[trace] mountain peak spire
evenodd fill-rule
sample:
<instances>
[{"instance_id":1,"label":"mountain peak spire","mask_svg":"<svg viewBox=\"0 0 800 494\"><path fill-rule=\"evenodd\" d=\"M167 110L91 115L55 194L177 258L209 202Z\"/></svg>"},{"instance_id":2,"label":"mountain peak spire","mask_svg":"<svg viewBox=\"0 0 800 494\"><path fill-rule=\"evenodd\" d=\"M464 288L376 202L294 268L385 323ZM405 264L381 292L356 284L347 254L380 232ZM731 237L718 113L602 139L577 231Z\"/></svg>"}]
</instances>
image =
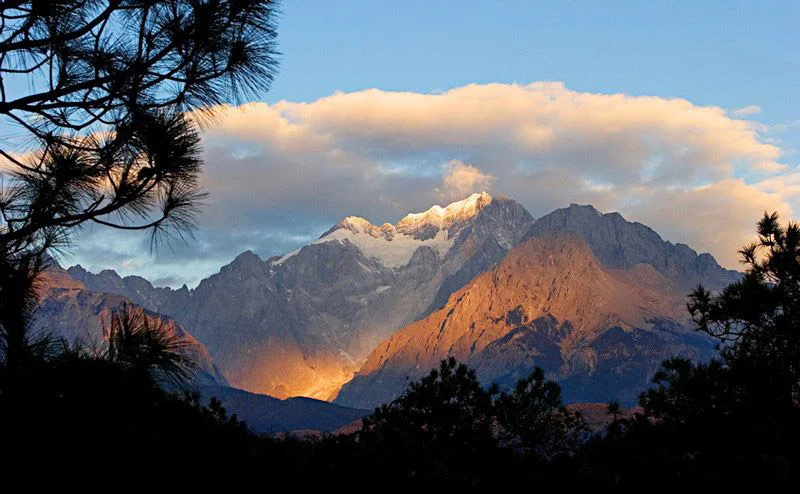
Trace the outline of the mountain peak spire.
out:
<instances>
[{"instance_id":1,"label":"mountain peak spire","mask_svg":"<svg viewBox=\"0 0 800 494\"><path fill-rule=\"evenodd\" d=\"M434 205L422 212L410 213L405 216L395 224L385 223L381 226L375 225L363 217L357 216L347 216L341 220L329 230L322 234L319 238L323 238L338 230L344 228L356 233L365 233L371 236L390 238L397 234L405 234L420 239L432 238L438 230L450 230L461 226L476 216L486 206L492 202L492 196L483 190L479 193L474 193L463 199L449 203L445 206Z\"/></svg>"},{"instance_id":2,"label":"mountain peak spire","mask_svg":"<svg viewBox=\"0 0 800 494\"><path fill-rule=\"evenodd\" d=\"M399 221L396 226L398 231L411 230L417 229L421 226L432 225L441 228L449 228L450 225L457 222L462 222L476 216L478 212L492 201L492 197L484 191L479 193L474 193L464 199L453 202L443 207L439 205L434 205L424 212L408 214Z\"/></svg>"}]
</instances>

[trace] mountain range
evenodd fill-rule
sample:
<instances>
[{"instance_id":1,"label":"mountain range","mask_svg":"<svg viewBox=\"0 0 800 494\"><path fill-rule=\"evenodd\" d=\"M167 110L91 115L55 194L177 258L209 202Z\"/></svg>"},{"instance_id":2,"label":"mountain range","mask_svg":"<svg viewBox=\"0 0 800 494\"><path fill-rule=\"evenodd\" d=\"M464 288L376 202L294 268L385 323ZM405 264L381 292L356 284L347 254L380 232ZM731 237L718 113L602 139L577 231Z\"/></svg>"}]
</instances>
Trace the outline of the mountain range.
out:
<instances>
[{"instance_id":1,"label":"mountain range","mask_svg":"<svg viewBox=\"0 0 800 494\"><path fill-rule=\"evenodd\" d=\"M215 364L207 349L179 324L175 320L133 304L126 296L111 292L100 292L88 289L84 284L77 280L55 263L51 261L40 280L37 289L40 300L32 322L32 329L34 333L62 339L70 344L78 344L89 349L100 349L104 341L106 328L110 322L112 313L122 310L127 303L132 311L139 311L151 325L161 325L169 332L186 341L190 359L195 363L194 378L196 383L202 385L228 385L227 381Z\"/></svg>"},{"instance_id":2,"label":"mountain range","mask_svg":"<svg viewBox=\"0 0 800 494\"><path fill-rule=\"evenodd\" d=\"M649 265L639 264L628 270L609 268L600 262L583 239L573 234L556 233L531 239L515 249L495 268L479 276L451 296L447 304L429 316L402 329L375 349L354 379L344 385L335 402L367 409L389 401L400 395L410 381L420 378L444 358L452 355L475 369L481 381L508 386L531 373L535 366L544 367L549 377L561 381L563 395L567 401L606 402L615 399L630 405L645 386L660 361L675 354L703 361L713 354L710 342L687 330L684 298L677 292L668 290L669 281Z\"/></svg>"},{"instance_id":3,"label":"mountain range","mask_svg":"<svg viewBox=\"0 0 800 494\"><path fill-rule=\"evenodd\" d=\"M248 250L192 289L157 288L140 276L121 277L111 269L95 274L75 265L66 274L91 292L123 296L145 309L170 318L190 332L206 349L230 386L280 398L307 396L365 409L396 396L407 381L426 372L444 355L455 355L475 366L483 380L507 383L539 364L561 382L569 401L596 401L616 397L628 401L640 390L662 359L675 353L701 359L711 356L711 343L692 332L685 315L685 296L698 282L715 291L738 278L739 273L721 268L710 254L698 254L686 245L669 243L645 225L628 221L616 213L602 214L591 206L572 205L536 219L513 199L480 193L448 205L410 214L394 224L375 225L359 216L345 217L315 241L291 253L264 260Z\"/></svg>"},{"instance_id":4,"label":"mountain range","mask_svg":"<svg viewBox=\"0 0 800 494\"><path fill-rule=\"evenodd\" d=\"M503 198L493 199L484 192L444 207L435 206L422 213L408 215L394 225L375 226L361 218L348 216L322 235L317 241L285 256L262 260L250 251L238 255L233 262L200 283L196 290L155 288L138 276L122 278L110 270L94 275L77 266L69 269L69 274L96 291L123 294L148 309L172 317L186 327L206 346L232 386L277 397L304 396L330 400L358 369L373 348L400 328L428 314L446 301L450 294L503 258L524 237L534 218L517 202Z\"/></svg>"},{"instance_id":5,"label":"mountain range","mask_svg":"<svg viewBox=\"0 0 800 494\"><path fill-rule=\"evenodd\" d=\"M104 328L109 322L112 313L121 310L126 303L130 310L141 312L150 324L161 324L169 332L187 341L188 356L195 362L194 380L203 402L208 403L211 398L217 398L230 414L235 414L246 422L253 432L264 434L311 431L317 433L334 432L353 423L368 413L363 410L349 408L310 398L292 398L283 400L230 387L206 348L179 324L171 318L152 312L137 305L126 296L90 290L52 261L40 281L38 289L40 304L35 313L32 329L35 334L46 334L54 338L60 338L70 344L79 344L90 350L103 348ZM139 280L130 279L134 284Z\"/></svg>"}]
</instances>

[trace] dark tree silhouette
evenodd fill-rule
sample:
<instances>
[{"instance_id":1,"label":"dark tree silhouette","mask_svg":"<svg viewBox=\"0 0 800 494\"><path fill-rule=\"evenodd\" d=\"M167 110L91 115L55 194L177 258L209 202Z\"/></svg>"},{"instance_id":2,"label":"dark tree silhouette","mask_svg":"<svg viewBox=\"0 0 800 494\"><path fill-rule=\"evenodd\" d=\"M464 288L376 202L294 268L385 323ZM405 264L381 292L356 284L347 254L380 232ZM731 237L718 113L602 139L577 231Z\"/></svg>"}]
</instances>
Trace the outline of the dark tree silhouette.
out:
<instances>
[{"instance_id":1,"label":"dark tree silhouette","mask_svg":"<svg viewBox=\"0 0 800 494\"><path fill-rule=\"evenodd\" d=\"M620 417L622 412L622 408L620 402L615 400L608 403L606 409L606 413L612 417L612 421L617 421Z\"/></svg>"},{"instance_id":2,"label":"dark tree silhouette","mask_svg":"<svg viewBox=\"0 0 800 494\"><path fill-rule=\"evenodd\" d=\"M800 227L791 221L786 227L780 225L777 213L765 214L757 227L758 241L740 250L742 261L747 268L743 279L726 287L720 294L714 295L700 286L691 295L689 310L699 329L721 340L724 360L731 366L747 367L751 372L758 372L769 381L769 387L786 408L800 405Z\"/></svg>"},{"instance_id":3,"label":"dark tree silhouette","mask_svg":"<svg viewBox=\"0 0 800 494\"><path fill-rule=\"evenodd\" d=\"M193 344L183 336L175 333L157 317L149 317L143 309L134 307L126 303L121 310L111 315L110 324L104 327L104 336L108 343L102 357L120 366L129 372L147 373L155 381L171 389L189 389L193 379L196 365L192 359Z\"/></svg>"},{"instance_id":4,"label":"dark tree silhouette","mask_svg":"<svg viewBox=\"0 0 800 494\"><path fill-rule=\"evenodd\" d=\"M581 418L565 409L561 402L559 385L545 379L543 370L537 368L529 377L519 380L512 391L500 393L495 385L484 389L473 370L449 357L420 381L412 383L400 398L375 410L374 414L364 419L363 428L357 435L360 450L378 476L389 476L409 485L460 487L479 487L512 485L521 479L532 482L549 482L554 460L568 459L577 451L588 432ZM512 476L504 472L515 469Z\"/></svg>"},{"instance_id":5,"label":"dark tree silhouette","mask_svg":"<svg viewBox=\"0 0 800 494\"><path fill-rule=\"evenodd\" d=\"M493 421L492 394L483 389L474 372L451 357L441 362L439 369L435 369L419 381L412 383L400 398L375 410L373 415L365 418L359 437L361 443L383 467L389 469L398 479L412 479L423 484L451 483L455 485L472 485L491 462L495 449L492 427Z\"/></svg>"},{"instance_id":6,"label":"dark tree silhouette","mask_svg":"<svg viewBox=\"0 0 800 494\"><path fill-rule=\"evenodd\" d=\"M184 341L130 307L114 315L107 328L108 346L99 354L84 347L37 337L30 332L31 317L38 304L39 274L81 226L91 223L119 229L150 231L152 247L191 234L203 195L199 185L202 164L198 130L219 104L236 103L268 89L277 68L275 2L268 0L59 0L0 2L0 306L0 456L7 482L35 491L67 487L91 492L207 488L214 485L230 487L232 480L224 475L207 481L185 472L250 468L260 441L216 403L208 409L195 398L171 392L184 384L192 371Z\"/></svg>"},{"instance_id":7,"label":"dark tree silhouette","mask_svg":"<svg viewBox=\"0 0 800 494\"><path fill-rule=\"evenodd\" d=\"M545 460L551 460L557 457L574 453L589 430L579 415L571 412L562 405L560 386L556 383L545 379L544 371L538 366L531 375L518 380L512 392L502 392L495 402L496 413L498 422L501 427L501 437L507 444Z\"/></svg>"},{"instance_id":8,"label":"dark tree silhouette","mask_svg":"<svg viewBox=\"0 0 800 494\"><path fill-rule=\"evenodd\" d=\"M44 267L39 256L29 258L23 263L12 263L0 257L0 361L7 370L9 380L34 360L42 356L47 346L47 340L34 338L29 332L31 317L38 304L37 290L38 286L38 277Z\"/></svg>"},{"instance_id":9,"label":"dark tree silhouette","mask_svg":"<svg viewBox=\"0 0 800 494\"><path fill-rule=\"evenodd\" d=\"M195 120L218 104L237 101L269 86L276 68L274 2L267 0L213 1L126 1L65 0L49 2L4 2L0 14L0 112L4 125L15 124L22 132L15 149L8 146L16 139L4 139L0 152L14 171L10 181L3 185L0 200L0 253L7 258L43 250L67 241L71 230L88 221L118 228L152 230L155 239L164 234L180 234L192 226L200 194L197 181L201 166ZM14 82L25 81L30 93L13 94ZM196 110L190 118L185 112Z\"/></svg>"},{"instance_id":10,"label":"dark tree silhouette","mask_svg":"<svg viewBox=\"0 0 800 494\"><path fill-rule=\"evenodd\" d=\"M198 183L202 165L197 127L202 118L212 116L216 104L238 102L269 87L277 66L274 1L267 0L109 0L55 0L0 3L0 123L4 131L0 152L8 176L0 180L0 324L8 357L14 360L15 345L22 345L30 300L20 300L19 281L42 268L44 254L67 244L74 232L88 222L121 229L150 230L152 246L169 239L181 239L192 231L203 195Z\"/></svg>"}]
</instances>

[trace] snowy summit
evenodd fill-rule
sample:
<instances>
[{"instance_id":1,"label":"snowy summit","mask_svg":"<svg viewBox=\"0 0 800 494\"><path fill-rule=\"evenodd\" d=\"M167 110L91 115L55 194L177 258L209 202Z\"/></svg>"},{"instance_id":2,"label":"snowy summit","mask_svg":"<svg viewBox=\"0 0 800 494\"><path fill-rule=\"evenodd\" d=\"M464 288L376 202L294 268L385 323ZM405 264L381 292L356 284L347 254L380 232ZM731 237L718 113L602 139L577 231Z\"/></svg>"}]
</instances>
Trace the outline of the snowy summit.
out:
<instances>
[{"instance_id":1,"label":"snowy summit","mask_svg":"<svg viewBox=\"0 0 800 494\"><path fill-rule=\"evenodd\" d=\"M314 243L319 243L331 241L348 242L357 248L365 255L376 259L387 267L398 268L409 263L414 253L420 247L429 246L443 258L452 246L458 232L492 201L492 197L486 192L473 194L462 200L451 203L446 206L435 205L423 212L408 214L395 224L386 223L381 226L374 225L364 218L353 216L346 217L325 233ZM277 266L293 256L299 251L294 251L276 261Z\"/></svg>"}]
</instances>

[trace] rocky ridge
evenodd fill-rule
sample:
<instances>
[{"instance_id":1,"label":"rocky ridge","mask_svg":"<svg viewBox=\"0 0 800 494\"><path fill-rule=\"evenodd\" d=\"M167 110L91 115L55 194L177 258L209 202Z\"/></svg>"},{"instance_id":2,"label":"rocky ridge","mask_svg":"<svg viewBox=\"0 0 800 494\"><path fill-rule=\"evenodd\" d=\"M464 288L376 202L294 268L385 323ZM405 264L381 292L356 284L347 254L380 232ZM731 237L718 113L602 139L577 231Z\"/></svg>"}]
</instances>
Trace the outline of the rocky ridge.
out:
<instances>
[{"instance_id":1,"label":"rocky ridge","mask_svg":"<svg viewBox=\"0 0 800 494\"><path fill-rule=\"evenodd\" d=\"M602 214L590 206L571 205L536 220L514 199L480 193L447 206L434 206L424 212L409 214L396 223L377 226L358 216L346 217L312 243L286 255L264 260L248 250L191 290L184 286L177 290L153 287L147 280L133 276L122 278L112 271L91 274L79 266L70 268L70 274L95 291L120 294L153 311L168 315L186 327L207 347L231 384L250 391L279 397L302 396L329 399L361 368L371 352L400 328L426 317L449 302L449 297L476 277L497 265L520 243L535 238L549 239L566 232L585 242L598 264L674 296L682 297L699 282L718 290L740 275L719 266L710 254L698 254L685 245L668 243L649 227L626 220L617 213ZM565 321L544 319L535 324L560 328Z\"/></svg>"},{"instance_id":2,"label":"rocky ridge","mask_svg":"<svg viewBox=\"0 0 800 494\"><path fill-rule=\"evenodd\" d=\"M684 298L677 292L666 289L665 279L646 266L623 270L606 267L579 236L567 234L534 237L515 249L495 268L479 276L451 296L447 304L426 318L405 327L375 349L352 381L344 386L336 399L336 403L365 408L395 399L409 382L424 375L442 359L452 355L474 367L483 382L509 385L538 365L544 368L550 377L562 382L566 399L570 401L603 401L618 399L630 404L663 359L677 354L695 358L709 358L712 346L689 330Z\"/></svg>"},{"instance_id":3,"label":"rocky ridge","mask_svg":"<svg viewBox=\"0 0 800 494\"><path fill-rule=\"evenodd\" d=\"M174 320L168 317L143 308L124 296L111 293L105 293L87 289L83 283L75 279L56 264L51 263L50 267L44 272L39 289L40 303L34 314L32 325L34 333L39 334L45 333L56 338L62 338L68 343L80 342L90 348L99 348L104 342L104 324L108 324L112 313L121 310L125 304L131 304L131 310L141 311L151 323L164 325L167 330L185 340L189 343L189 357L195 362L195 382L204 385L227 385L226 379L217 367L207 349L179 324Z\"/></svg>"},{"instance_id":4,"label":"rocky ridge","mask_svg":"<svg viewBox=\"0 0 800 494\"><path fill-rule=\"evenodd\" d=\"M476 274L492 267L516 244L534 220L516 201L502 197L494 199L484 192L445 207L435 207L422 214L407 216L394 226L376 227L361 219L346 218L313 243L283 257L263 260L250 251L241 254L216 274L202 281L195 290L149 288L135 277L113 279L107 271L95 276L79 267L70 270L89 286L128 295L152 310L169 315L191 330L208 348L232 385L251 391L279 397L300 396L330 399L353 374L376 345L401 327L426 315Z\"/></svg>"}]
</instances>

